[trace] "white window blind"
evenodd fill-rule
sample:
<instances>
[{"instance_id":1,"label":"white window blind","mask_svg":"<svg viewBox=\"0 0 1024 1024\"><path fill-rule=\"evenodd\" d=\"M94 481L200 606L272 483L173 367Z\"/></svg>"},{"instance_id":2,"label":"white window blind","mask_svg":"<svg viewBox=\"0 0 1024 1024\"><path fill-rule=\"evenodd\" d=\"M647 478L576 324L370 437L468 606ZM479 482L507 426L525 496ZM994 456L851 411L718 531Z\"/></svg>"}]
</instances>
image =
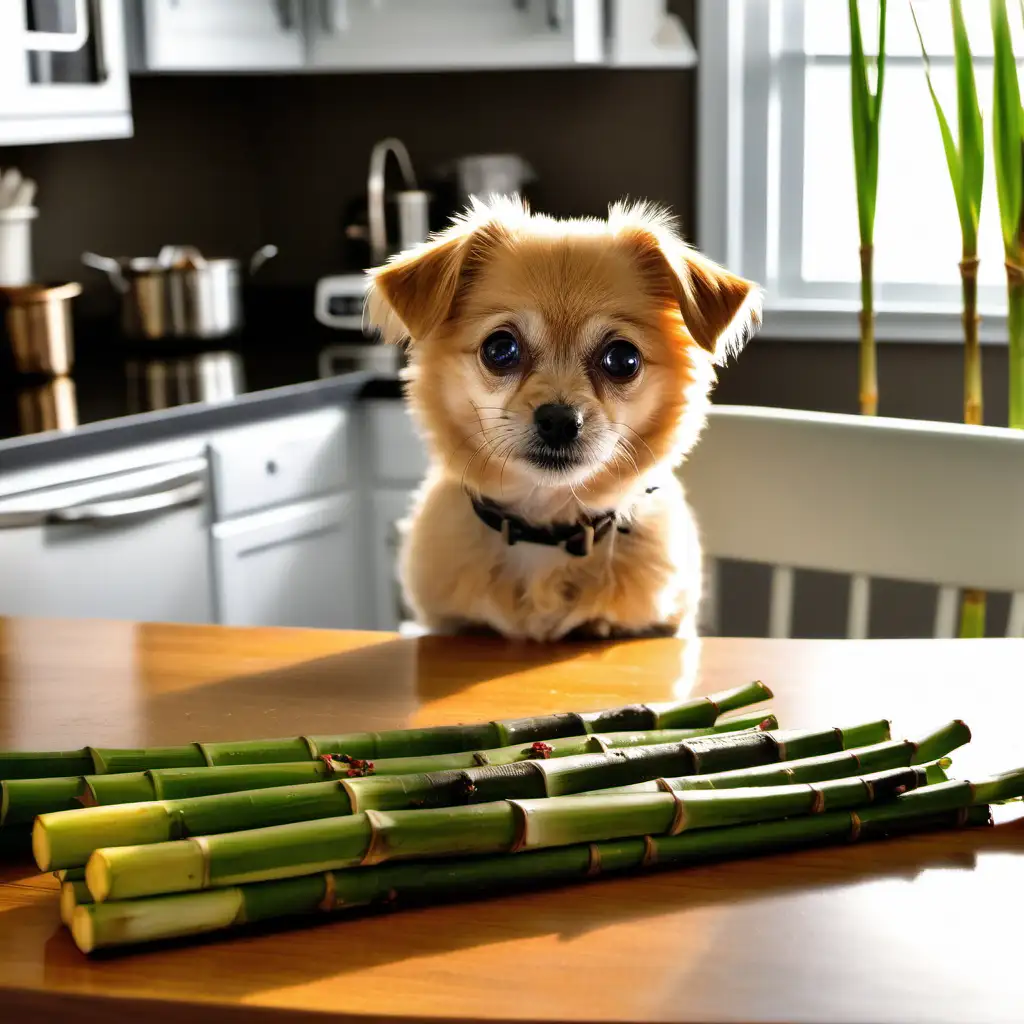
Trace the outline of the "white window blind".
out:
<instances>
[{"instance_id":1,"label":"white window blind","mask_svg":"<svg viewBox=\"0 0 1024 1024\"><path fill-rule=\"evenodd\" d=\"M849 29L848 0L705 0L701 7L699 244L714 256L765 285L767 294L765 332L797 337L856 337L859 296L859 242L850 113ZM908 0L889 0L874 249L879 336L959 341L961 239L957 212L934 109L927 87ZM1002 339L1005 303L1003 251L991 154L992 42L988 0L963 0L986 134L986 170L979 235L979 300L984 338ZM949 0L917 0L915 7L930 56L934 86L955 131L956 102ZM865 47L873 53L877 38L877 4L860 0ZM1024 37L1017 3L1012 5L1016 52L1024 55Z\"/></svg>"}]
</instances>

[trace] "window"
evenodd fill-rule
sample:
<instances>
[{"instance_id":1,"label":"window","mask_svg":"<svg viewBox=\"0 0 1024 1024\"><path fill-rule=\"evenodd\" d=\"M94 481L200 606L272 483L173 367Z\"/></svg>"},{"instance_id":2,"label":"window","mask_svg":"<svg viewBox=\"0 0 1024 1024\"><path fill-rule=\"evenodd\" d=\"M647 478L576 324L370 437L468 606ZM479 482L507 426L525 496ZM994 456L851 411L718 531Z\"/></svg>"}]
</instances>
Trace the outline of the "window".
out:
<instances>
[{"instance_id":1,"label":"window","mask_svg":"<svg viewBox=\"0 0 1024 1024\"><path fill-rule=\"evenodd\" d=\"M765 333L789 337L856 337L859 302L859 242L850 117L849 21L847 0L704 0L700 13L699 244L712 256L766 286ZM907 0L889 0L874 248L878 334L881 339L960 340L960 227L938 127L925 79L919 45ZM988 2L967 0L964 5L986 135L986 170L979 235L979 298L983 338L1005 339L1005 271L991 152L992 41ZM956 112L952 35L948 0L916 0L915 7L931 60L933 83L955 132ZM877 40L877 3L861 0L861 17L866 49ZM1013 18L1016 52L1024 54L1024 36L1019 17Z\"/></svg>"}]
</instances>

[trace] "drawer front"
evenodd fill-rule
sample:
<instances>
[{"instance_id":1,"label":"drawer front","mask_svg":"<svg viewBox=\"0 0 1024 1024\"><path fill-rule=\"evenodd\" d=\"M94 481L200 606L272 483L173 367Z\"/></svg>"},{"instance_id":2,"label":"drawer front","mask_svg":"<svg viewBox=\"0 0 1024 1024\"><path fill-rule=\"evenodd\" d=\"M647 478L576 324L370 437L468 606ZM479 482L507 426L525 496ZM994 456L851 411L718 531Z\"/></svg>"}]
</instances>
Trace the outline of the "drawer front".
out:
<instances>
[{"instance_id":1,"label":"drawer front","mask_svg":"<svg viewBox=\"0 0 1024 1024\"><path fill-rule=\"evenodd\" d=\"M419 484L426 472L428 463L426 448L416 429L404 402L395 399L366 402L368 453L372 478L383 483Z\"/></svg>"},{"instance_id":2,"label":"drawer front","mask_svg":"<svg viewBox=\"0 0 1024 1024\"><path fill-rule=\"evenodd\" d=\"M210 459L212 468L216 519L221 520L242 514L334 492L345 484L348 472L348 413L345 409L331 408L229 430L213 437L210 443Z\"/></svg>"}]
</instances>

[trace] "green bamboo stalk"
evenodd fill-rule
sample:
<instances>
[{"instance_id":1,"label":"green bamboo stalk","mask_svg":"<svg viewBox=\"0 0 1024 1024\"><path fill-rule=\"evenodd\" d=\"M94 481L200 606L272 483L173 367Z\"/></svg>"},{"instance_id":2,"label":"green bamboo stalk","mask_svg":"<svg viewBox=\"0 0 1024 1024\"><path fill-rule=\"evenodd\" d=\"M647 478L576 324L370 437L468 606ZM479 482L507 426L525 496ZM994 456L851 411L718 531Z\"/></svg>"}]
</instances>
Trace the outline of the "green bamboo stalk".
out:
<instances>
[{"instance_id":1,"label":"green bamboo stalk","mask_svg":"<svg viewBox=\"0 0 1024 1024\"><path fill-rule=\"evenodd\" d=\"M589 791L580 795L626 795L639 792L657 792L668 786L674 789L725 789L749 786L762 786L817 782L882 771L911 765L936 764L944 769L949 767L948 753L970 741L970 731L963 721L954 720L917 742L906 740L890 741L831 754L723 772L668 779L661 779L613 788Z\"/></svg>"},{"instance_id":2,"label":"green bamboo stalk","mask_svg":"<svg viewBox=\"0 0 1024 1024\"><path fill-rule=\"evenodd\" d=\"M870 60L865 55L861 31L858 0L849 0L849 14L851 41L851 115L860 242L861 292L859 370L860 407L863 415L877 414L878 392L873 300L873 232L877 192L880 116L884 82L887 0L879 0L879 32L875 87L873 92L869 80Z\"/></svg>"},{"instance_id":3,"label":"green bamboo stalk","mask_svg":"<svg viewBox=\"0 0 1024 1024\"><path fill-rule=\"evenodd\" d=\"M902 816L880 820L873 817L875 807L685 833L674 837L634 838L563 847L518 854L426 862L395 863L356 871L339 871L198 892L78 906L70 928L78 948L85 953L161 940L192 937L283 918L313 917L330 912L409 901L486 896L499 891L549 884L590 881L605 875L663 867L677 867L791 850L815 845L870 841L930 830L990 825L989 807L981 805L934 813L916 813L904 803Z\"/></svg>"},{"instance_id":4,"label":"green bamboo stalk","mask_svg":"<svg viewBox=\"0 0 1024 1024\"><path fill-rule=\"evenodd\" d=\"M991 0L991 17L994 47L993 80L993 155L1007 279L1009 347L1009 427L1024 430L1024 168L1022 164L1022 137L1024 122L1016 64L1005 0Z\"/></svg>"},{"instance_id":5,"label":"green bamboo stalk","mask_svg":"<svg viewBox=\"0 0 1024 1024\"><path fill-rule=\"evenodd\" d=\"M492 750L419 758L389 759L359 767L331 759L272 765L241 765L210 768L163 769L146 772L59 779L15 780L0 782L0 827L18 823L30 823L39 815L88 807L138 803L161 799L177 799L320 781L341 774L395 774L406 771L435 770L483 764L504 764L539 757L557 757L621 747L677 742L688 738L758 728L777 728L776 716L766 711L722 719L714 725L696 729L671 729L558 738L525 746L519 745Z\"/></svg>"},{"instance_id":6,"label":"green bamboo stalk","mask_svg":"<svg viewBox=\"0 0 1024 1024\"><path fill-rule=\"evenodd\" d=\"M489 748L583 734L712 726L720 715L770 699L771 689L757 681L744 686L678 702L639 704L586 713L564 713L475 724L363 733L212 743L198 743L147 749L108 749L89 747L67 752L0 752L0 780L30 779L122 773L176 767L193 767L282 763L343 754L360 760L437 754Z\"/></svg>"},{"instance_id":7,"label":"green bamboo stalk","mask_svg":"<svg viewBox=\"0 0 1024 1024\"><path fill-rule=\"evenodd\" d=\"M699 748L689 741L663 753L660 747L647 748L623 767L619 755L602 752L550 761L522 760L514 764L398 776L370 776L201 797L88 808L40 815L35 824L33 847L38 866L45 872L84 864L96 849L154 844L198 836L234 832L347 815L370 810L383 811L443 807L505 799L538 798L569 795L585 791L601 779L626 770L653 778L658 773L643 764L665 763L665 757L691 771L695 765L692 756ZM698 756L706 758L718 752L706 746ZM867 727L877 735L882 727L875 722ZM725 751L732 756L731 742Z\"/></svg>"},{"instance_id":8,"label":"green bamboo stalk","mask_svg":"<svg viewBox=\"0 0 1024 1024\"><path fill-rule=\"evenodd\" d=\"M665 831L655 825L691 794L661 793L603 800L556 795L593 788L595 781L629 783L657 777L765 763L839 749L844 737L841 729L816 732L790 731L728 734L650 748L635 748L603 754L527 763L523 773L543 776L547 797L422 810L375 811L167 842L97 849L89 858L85 876L96 901L218 886L378 862L388 858L503 852L544 844L543 835L578 835L558 842L594 841L628 834ZM59 868L43 829L37 828L37 859ZM704 794L727 801L737 792L755 806L768 798L763 789ZM484 774L507 775L510 769L481 769L474 788L484 790ZM855 736L870 734L871 727L857 727L847 732ZM887 723L874 723L875 735L887 731ZM453 778L452 783L464 792L464 784Z\"/></svg>"}]
</instances>

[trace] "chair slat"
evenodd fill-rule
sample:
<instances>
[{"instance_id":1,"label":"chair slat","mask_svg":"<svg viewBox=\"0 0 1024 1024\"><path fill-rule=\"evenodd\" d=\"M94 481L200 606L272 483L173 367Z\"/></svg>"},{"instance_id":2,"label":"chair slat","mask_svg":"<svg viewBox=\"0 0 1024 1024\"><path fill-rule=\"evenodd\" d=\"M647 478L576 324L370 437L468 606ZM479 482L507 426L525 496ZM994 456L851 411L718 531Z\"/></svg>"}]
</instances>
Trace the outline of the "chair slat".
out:
<instances>
[{"instance_id":1,"label":"chair slat","mask_svg":"<svg viewBox=\"0 0 1024 1024\"><path fill-rule=\"evenodd\" d=\"M769 637L786 638L791 635L792 629L795 572L792 568L777 566L773 569L771 585L769 613Z\"/></svg>"},{"instance_id":2,"label":"chair slat","mask_svg":"<svg viewBox=\"0 0 1024 1024\"><path fill-rule=\"evenodd\" d=\"M954 587L940 587L937 594L933 636L938 639L955 638L957 631L957 615L959 603L959 590Z\"/></svg>"},{"instance_id":3,"label":"chair slat","mask_svg":"<svg viewBox=\"0 0 1024 1024\"><path fill-rule=\"evenodd\" d=\"M1019 592L1012 595L1006 633L1006 637L1017 638L1024 637L1024 592Z\"/></svg>"},{"instance_id":4,"label":"chair slat","mask_svg":"<svg viewBox=\"0 0 1024 1024\"><path fill-rule=\"evenodd\" d=\"M868 637L869 631L870 609L870 577L859 574L851 575L849 590L847 624L847 639L864 639Z\"/></svg>"}]
</instances>

